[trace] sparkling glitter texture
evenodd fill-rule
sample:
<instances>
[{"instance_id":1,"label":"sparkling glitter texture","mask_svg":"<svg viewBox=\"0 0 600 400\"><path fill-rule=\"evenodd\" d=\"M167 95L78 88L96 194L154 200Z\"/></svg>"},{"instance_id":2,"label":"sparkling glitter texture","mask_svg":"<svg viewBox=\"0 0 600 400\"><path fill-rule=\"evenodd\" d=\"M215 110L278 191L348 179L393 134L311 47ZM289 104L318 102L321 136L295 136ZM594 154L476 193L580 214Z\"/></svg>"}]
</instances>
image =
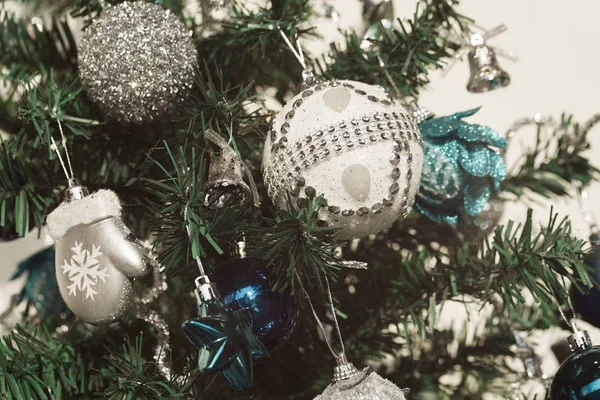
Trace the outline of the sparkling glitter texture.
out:
<instances>
[{"instance_id":1,"label":"sparkling glitter texture","mask_svg":"<svg viewBox=\"0 0 600 400\"><path fill-rule=\"evenodd\" d=\"M107 8L85 31L81 41L78 57L80 77L89 96L111 117L124 122L142 123L170 113L192 87L198 55L191 36L191 32L172 14L158 5L142 1L138 2L126 2Z\"/></svg>"},{"instance_id":2,"label":"sparkling glitter texture","mask_svg":"<svg viewBox=\"0 0 600 400\"><path fill-rule=\"evenodd\" d=\"M400 389L392 382L383 378L375 372L371 372L366 369L362 373L351 378L339 381L328 386L321 395L317 396L314 400L406 400L405 394L410 390L406 389Z\"/></svg>"},{"instance_id":3,"label":"sparkling glitter texture","mask_svg":"<svg viewBox=\"0 0 600 400\"><path fill-rule=\"evenodd\" d=\"M461 112L449 116L424 120L419 126L423 141L424 161L420 188L415 206L422 213L437 222L456 223L463 208L471 218L482 212L490 198L492 190L499 190L500 182L505 179L506 169L502 155L489 147L506 148L506 141L489 127L465 122L461 120L476 113L478 109Z\"/></svg>"}]
</instances>

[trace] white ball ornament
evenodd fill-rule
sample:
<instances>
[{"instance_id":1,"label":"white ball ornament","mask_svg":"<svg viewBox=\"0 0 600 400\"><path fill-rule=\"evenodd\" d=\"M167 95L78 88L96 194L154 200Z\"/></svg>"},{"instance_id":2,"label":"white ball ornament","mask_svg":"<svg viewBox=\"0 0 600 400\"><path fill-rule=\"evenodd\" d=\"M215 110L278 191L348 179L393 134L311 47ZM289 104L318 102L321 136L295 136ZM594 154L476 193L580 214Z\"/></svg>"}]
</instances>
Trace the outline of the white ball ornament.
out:
<instances>
[{"instance_id":1,"label":"white ball ornament","mask_svg":"<svg viewBox=\"0 0 600 400\"><path fill-rule=\"evenodd\" d=\"M274 120L271 131L266 140L263 155L263 176L269 195L275 204L282 208L286 206L286 193L290 192L294 206L303 206L309 198L324 195L324 203L319 212L319 218L329 225L341 227L336 236L341 240L364 237L390 227L393 222L409 214L418 191L423 159L421 135L411 116L399 105L395 104L383 88L354 81L341 80L318 83L305 89L288 102Z\"/></svg>"}]
</instances>

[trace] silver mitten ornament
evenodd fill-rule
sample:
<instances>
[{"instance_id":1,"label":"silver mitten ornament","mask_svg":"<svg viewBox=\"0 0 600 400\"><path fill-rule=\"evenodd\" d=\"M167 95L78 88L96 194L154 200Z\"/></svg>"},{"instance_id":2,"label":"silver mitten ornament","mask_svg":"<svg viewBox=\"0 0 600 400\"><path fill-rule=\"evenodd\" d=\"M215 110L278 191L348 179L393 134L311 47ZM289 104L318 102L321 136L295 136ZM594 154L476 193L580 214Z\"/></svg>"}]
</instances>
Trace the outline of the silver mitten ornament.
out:
<instances>
[{"instance_id":1,"label":"silver mitten ornament","mask_svg":"<svg viewBox=\"0 0 600 400\"><path fill-rule=\"evenodd\" d=\"M58 285L64 301L78 318L91 324L98 325L114 322L123 315L130 302L132 291L132 279L148 274L154 261L148 255L143 247L121 220L121 204L116 194L109 190L101 190L89 196L84 186L72 186L67 191L66 200L48 216L47 222L49 234L56 244L56 272Z\"/></svg>"}]
</instances>

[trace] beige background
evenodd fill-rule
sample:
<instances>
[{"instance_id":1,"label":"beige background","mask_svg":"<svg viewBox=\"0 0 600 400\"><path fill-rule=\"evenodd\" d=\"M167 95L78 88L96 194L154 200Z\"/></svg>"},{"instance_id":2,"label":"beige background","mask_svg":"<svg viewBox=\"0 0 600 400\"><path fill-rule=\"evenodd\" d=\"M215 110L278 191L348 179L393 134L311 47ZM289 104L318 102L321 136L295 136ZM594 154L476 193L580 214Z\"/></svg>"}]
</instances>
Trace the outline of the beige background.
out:
<instances>
[{"instance_id":1,"label":"beige background","mask_svg":"<svg viewBox=\"0 0 600 400\"><path fill-rule=\"evenodd\" d=\"M583 122L600 109L598 94L600 87L599 58L595 43L600 36L599 12L600 3L593 0L576 0L569 2L553 0L463 0L460 9L465 14L475 19L479 24L490 28L503 23L508 26L508 31L491 40L489 44L518 54L521 60L516 63L500 58L500 65L511 74L512 82L509 87L483 94L471 94L464 90L469 73L467 62L458 62L445 78L438 72L432 74L430 89L423 94L421 103L441 115L483 106L481 110L471 121L488 125L503 133L517 118L538 113L559 118L562 112L574 113L576 119ZM27 238L12 242L0 244L0 310L4 309L8 296L22 286L21 282L5 283L18 261L43 247L43 243L33 234ZM555 200L551 202L559 213L570 217L577 235L587 238L588 230L573 200ZM360 26L360 4L354 0L331 1L340 13L344 26L355 27ZM319 19L317 22L326 39L306 45L314 54L326 48L329 41L336 38L336 26L331 20ZM564 336L559 331L541 338L539 352L545 355L545 371L552 374L557 365L545 349L556 336ZM532 142L533 131L523 130L513 144L509 156L509 163L518 156L519 148ZM592 148L589 155L592 160L600 159L600 126L590 133ZM396 10L399 17L409 17L414 10L414 0L397 0ZM525 216L526 204L511 204L506 215L520 222ZM543 201L535 205L535 219L541 222L547 219L550 202ZM596 184L591 188L592 199L600 198L600 185ZM462 323L454 321L458 329ZM595 342L600 343L600 335Z\"/></svg>"}]
</instances>

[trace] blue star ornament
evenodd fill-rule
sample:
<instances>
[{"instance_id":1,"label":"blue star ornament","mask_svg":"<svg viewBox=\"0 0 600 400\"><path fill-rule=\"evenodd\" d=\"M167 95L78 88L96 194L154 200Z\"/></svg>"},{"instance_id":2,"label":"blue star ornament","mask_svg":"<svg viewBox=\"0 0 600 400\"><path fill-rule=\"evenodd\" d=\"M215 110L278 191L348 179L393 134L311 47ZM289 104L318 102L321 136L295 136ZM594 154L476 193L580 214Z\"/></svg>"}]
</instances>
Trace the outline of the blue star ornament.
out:
<instances>
[{"instance_id":1,"label":"blue star ornament","mask_svg":"<svg viewBox=\"0 0 600 400\"><path fill-rule=\"evenodd\" d=\"M253 378L253 359L264 359L269 357L265 348L252 332L252 317L250 311L245 309L234 312L220 300L215 299L201 304L200 317L186 321L182 326L182 330L189 340L199 351L199 359L198 364L199 372L206 373L221 372L233 388L237 390L245 390L251 387Z\"/></svg>"}]
</instances>

